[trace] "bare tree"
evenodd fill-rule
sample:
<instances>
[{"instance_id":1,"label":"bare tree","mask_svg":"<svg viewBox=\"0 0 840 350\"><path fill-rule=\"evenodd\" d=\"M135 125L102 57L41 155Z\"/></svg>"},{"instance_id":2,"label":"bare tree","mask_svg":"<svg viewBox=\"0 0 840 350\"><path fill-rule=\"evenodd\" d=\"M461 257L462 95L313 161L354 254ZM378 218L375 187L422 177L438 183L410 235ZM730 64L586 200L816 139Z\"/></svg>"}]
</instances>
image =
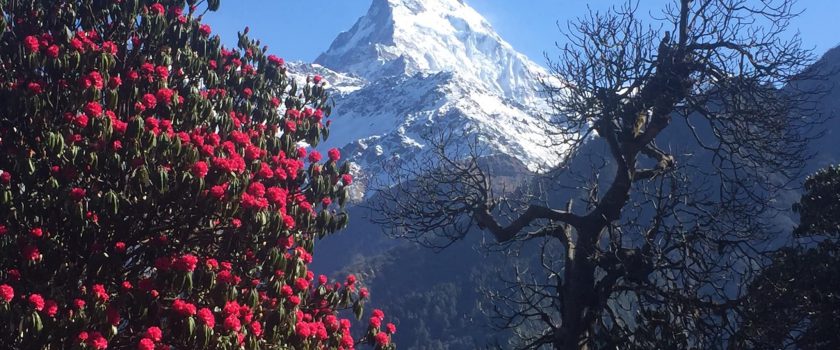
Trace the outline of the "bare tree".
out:
<instances>
[{"instance_id":1,"label":"bare tree","mask_svg":"<svg viewBox=\"0 0 840 350\"><path fill-rule=\"evenodd\" d=\"M546 120L561 130L553 146L563 158L558 170L527 189L531 196L500 196L489 167L474 152L450 151L455 144L472 144L449 134L426 139L437 157L395 167L391 179L396 185L382 192L372 206L392 235L410 238L434 247L444 247L478 229L489 232L503 250L528 241L537 242L538 249L525 250L535 263L515 270L506 287L491 293L499 327L515 329L521 349L668 348L680 349L721 347L737 326L732 307L742 295L743 282L751 279L754 267L764 263L774 227L766 213L773 208L773 195L796 179L803 164L810 127L818 122L807 103L814 91L796 90L790 82L810 78L805 69L814 57L787 28L795 13L793 0L676 0L646 22L661 24L665 30L644 25L633 3L602 13L595 12L568 24L558 59L548 62L553 78L544 86L554 114ZM687 145L683 153L658 144ZM575 169L589 169L571 177Z\"/></svg>"}]
</instances>

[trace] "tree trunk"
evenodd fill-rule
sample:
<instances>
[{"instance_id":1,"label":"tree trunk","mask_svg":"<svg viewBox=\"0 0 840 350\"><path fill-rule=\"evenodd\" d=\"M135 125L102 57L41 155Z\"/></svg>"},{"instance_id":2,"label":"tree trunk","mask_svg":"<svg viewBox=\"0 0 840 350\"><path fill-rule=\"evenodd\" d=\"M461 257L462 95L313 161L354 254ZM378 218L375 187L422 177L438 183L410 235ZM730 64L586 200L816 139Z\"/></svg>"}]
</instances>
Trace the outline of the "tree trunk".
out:
<instances>
[{"instance_id":1,"label":"tree trunk","mask_svg":"<svg viewBox=\"0 0 840 350\"><path fill-rule=\"evenodd\" d=\"M595 238L598 234L591 232L580 232L575 246L570 245L566 260L563 289L562 330L555 348L566 350L591 350L590 346L592 339L590 320L590 316L597 301L595 286L595 265L590 258L595 246Z\"/></svg>"}]
</instances>

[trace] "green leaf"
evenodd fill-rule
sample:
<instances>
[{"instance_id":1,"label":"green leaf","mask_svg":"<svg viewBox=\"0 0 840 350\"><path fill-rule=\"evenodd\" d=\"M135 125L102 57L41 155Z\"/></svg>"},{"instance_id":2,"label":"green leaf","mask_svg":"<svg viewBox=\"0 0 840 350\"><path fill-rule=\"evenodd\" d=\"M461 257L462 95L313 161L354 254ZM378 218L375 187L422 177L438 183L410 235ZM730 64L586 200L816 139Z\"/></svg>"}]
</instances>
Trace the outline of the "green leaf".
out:
<instances>
[{"instance_id":1,"label":"green leaf","mask_svg":"<svg viewBox=\"0 0 840 350\"><path fill-rule=\"evenodd\" d=\"M196 325L195 320L193 317L189 317L186 319L188 330L188 336L191 337L194 335Z\"/></svg>"},{"instance_id":2,"label":"green leaf","mask_svg":"<svg viewBox=\"0 0 840 350\"><path fill-rule=\"evenodd\" d=\"M356 315L357 320L361 320L364 308L362 303L360 301L356 301L353 306L353 310L355 317Z\"/></svg>"}]
</instances>

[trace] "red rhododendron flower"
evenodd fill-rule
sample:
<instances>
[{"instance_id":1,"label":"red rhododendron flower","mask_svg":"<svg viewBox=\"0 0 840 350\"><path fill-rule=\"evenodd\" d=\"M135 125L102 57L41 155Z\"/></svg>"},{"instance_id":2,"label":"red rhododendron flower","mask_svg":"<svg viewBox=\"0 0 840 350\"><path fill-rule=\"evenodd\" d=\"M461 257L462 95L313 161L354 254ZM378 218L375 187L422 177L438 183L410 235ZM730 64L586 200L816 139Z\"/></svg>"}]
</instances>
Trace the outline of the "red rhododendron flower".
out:
<instances>
[{"instance_id":1,"label":"red rhododendron flower","mask_svg":"<svg viewBox=\"0 0 840 350\"><path fill-rule=\"evenodd\" d=\"M191 254L185 254L176 260L173 265L173 269L180 271L189 272L194 271L196 267L198 262L198 258Z\"/></svg>"},{"instance_id":2,"label":"red rhododendron flower","mask_svg":"<svg viewBox=\"0 0 840 350\"><path fill-rule=\"evenodd\" d=\"M86 195L86 190L81 188L76 187L72 189L71 190L69 194L71 199L75 201L80 201L84 199Z\"/></svg>"},{"instance_id":3,"label":"red rhododendron flower","mask_svg":"<svg viewBox=\"0 0 840 350\"><path fill-rule=\"evenodd\" d=\"M108 53L112 55L116 55L118 53L118 49L115 43L111 41L104 41L101 46L102 52Z\"/></svg>"},{"instance_id":4,"label":"red rhododendron flower","mask_svg":"<svg viewBox=\"0 0 840 350\"><path fill-rule=\"evenodd\" d=\"M260 182L253 182L248 186L247 193L254 196L259 197L261 197L265 195L265 190L266 192L265 186Z\"/></svg>"},{"instance_id":5,"label":"red rhododendron flower","mask_svg":"<svg viewBox=\"0 0 840 350\"><path fill-rule=\"evenodd\" d=\"M9 184L11 180L11 173L5 170L0 173L0 182L4 184Z\"/></svg>"},{"instance_id":6,"label":"red rhododendron flower","mask_svg":"<svg viewBox=\"0 0 840 350\"><path fill-rule=\"evenodd\" d=\"M45 301L43 297L41 295L37 294L31 294L28 298L29 303L31 307L38 311L44 310L43 309L45 305Z\"/></svg>"},{"instance_id":7,"label":"red rhododendron flower","mask_svg":"<svg viewBox=\"0 0 840 350\"><path fill-rule=\"evenodd\" d=\"M315 163L319 162L322 158L320 153L317 151L313 150L313 151L309 153L308 159L311 163Z\"/></svg>"},{"instance_id":8,"label":"red rhododendron flower","mask_svg":"<svg viewBox=\"0 0 840 350\"><path fill-rule=\"evenodd\" d=\"M249 324L249 328L251 332L254 336L259 337L262 335L262 326L258 321L254 321Z\"/></svg>"},{"instance_id":9,"label":"red rhododendron flower","mask_svg":"<svg viewBox=\"0 0 840 350\"><path fill-rule=\"evenodd\" d=\"M41 228L35 227L37 228L32 228L30 231L30 236L34 237L35 238L39 238L43 236L43 231Z\"/></svg>"},{"instance_id":10,"label":"red rhododendron flower","mask_svg":"<svg viewBox=\"0 0 840 350\"><path fill-rule=\"evenodd\" d=\"M162 103L165 105L170 105L172 101L172 98L174 94L174 91L170 89L164 88L160 88L157 92L155 96L157 101Z\"/></svg>"},{"instance_id":11,"label":"red rhododendron flower","mask_svg":"<svg viewBox=\"0 0 840 350\"><path fill-rule=\"evenodd\" d=\"M3 284L1 285L0 286L0 298L2 298L7 303L12 301L14 297L14 288L7 284Z\"/></svg>"},{"instance_id":12,"label":"red rhododendron flower","mask_svg":"<svg viewBox=\"0 0 840 350\"><path fill-rule=\"evenodd\" d=\"M342 346L346 349L351 349L355 346L353 337L348 333L344 333L346 334L343 334L340 343L341 347Z\"/></svg>"},{"instance_id":13,"label":"red rhododendron flower","mask_svg":"<svg viewBox=\"0 0 840 350\"><path fill-rule=\"evenodd\" d=\"M90 117L97 117L101 115L103 111L102 106L97 102L93 101L87 103L84 108L84 112Z\"/></svg>"},{"instance_id":14,"label":"red rhododendron flower","mask_svg":"<svg viewBox=\"0 0 840 350\"><path fill-rule=\"evenodd\" d=\"M157 77L162 80L164 80L168 78L169 74L169 69L165 66L158 66L154 68L154 72Z\"/></svg>"},{"instance_id":15,"label":"red rhododendron flower","mask_svg":"<svg viewBox=\"0 0 840 350\"><path fill-rule=\"evenodd\" d=\"M104 81L101 75L98 71L93 71L87 74L83 79L87 82L85 87L93 87L98 90L102 89L104 86Z\"/></svg>"},{"instance_id":16,"label":"red rhododendron flower","mask_svg":"<svg viewBox=\"0 0 840 350\"><path fill-rule=\"evenodd\" d=\"M94 284L92 287L93 294L95 298L99 301L106 302L111 298L105 289L104 285L100 284Z\"/></svg>"},{"instance_id":17,"label":"red rhododendron flower","mask_svg":"<svg viewBox=\"0 0 840 350\"><path fill-rule=\"evenodd\" d=\"M223 184L219 185L216 185L211 187L209 191L210 196L217 199L222 199L224 196L227 188L227 184Z\"/></svg>"},{"instance_id":18,"label":"red rhododendron flower","mask_svg":"<svg viewBox=\"0 0 840 350\"><path fill-rule=\"evenodd\" d=\"M352 176L349 174L346 174L342 175L342 182L345 183L343 184L348 186L352 184Z\"/></svg>"},{"instance_id":19,"label":"red rhododendron flower","mask_svg":"<svg viewBox=\"0 0 840 350\"><path fill-rule=\"evenodd\" d=\"M43 91L42 85L36 82L30 82L27 86L27 88L31 93L36 94L41 94Z\"/></svg>"},{"instance_id":20,"label":"red rhododendron flower","mask_svg":"<svg viewBox=\"0 0 840 350\"><path fill-rule=\"evenodd\" d=\"M156 107L158 101L157 100L156 96L148 93L142 96L141 101L144 107L151 109Z\"/></svg>"},{"instance_id":21,"label":"red rhododendron flower","mask_svg":"<svg viewBox=\"0 0 840 350\"><path fill-rule=\"evenodd\" d=\"M139 350L155 350L155 344L153 340L148 338L144 338L139 341L137 348Z\"/></svg>"},{"instance_id":22,"label":"red rhododendron flower","mask_svg":"<svg viewBox=\"0 0 840 350\"><path fill-rule=\"evenodd\" d=\"M51 45L45 50L45 54L50 58L56 58L59 56L60 50L59 46L55 45Z\"/></svg>"},{"instance_id":23,"label":"red rhododendron flower","mask_svg":"<svg viewBox=\"0 0 840 350\"><path fill-rule=\"evenodd\" d=\"M140 65L140 69L143 74L148 75L153 74L155 70L155 65L151 63L147 62L144 63Z\"/></svg>"},{"instance_id":24,"label":"red rhododendron flower","mask_svg":"<svg viewBox=\"0 0 840 350\"><path fill-rule=\"evenodd\" d=\"M278 66L283 66L285 63L284 59L274 55L269 55L268 58L269 62L274 64Z\"/></svg>"},{"instance_id":25,"label":"red rhododendron flower","mask_svg":"<svg viewBox=\"0 0 840 350\"><path fill-rule=\"evenodd\" d=\"M118 120L113 120L113 125L114 131L115 131L120 134L124 134L126 132L128 124L125 122Z\"/></svg>"},{"instance_id":26,"label":"red rhododendron flower","mask_svg":"<svg viewBox=\"0 0 840 350\"><path fill-rule=\"evenodd\" d=\"M92 349L99 350L103 350L108 348L108 344L107 340L101 333L97 332L92 332L90 336L87 341L88 347L89 345Z\"/></svg>"},{"instance_id":27,"label":"red rhododendron flower","mask_svg":"<svg viewBox=\"0 0 840 350\"><path fill-rule=\"evenodd\" d=\"M70 40L70 46L76 51L80 52L84 52L85 50L84 45L82 41L75 37Z\"/></svg>"},{"instance_id":28,"label":"red rhododendron flower","mask_svg":"<svg viewBox=\"0 0 840 350\"><path fill-rule=\"evenodd\" d=\"M386 325L386 329L389 334L394 334L396 331L396 327L393 323L389 323Z\"/></svg>"},{"instance_id":29,"label":"red rhododendron flower","mask_svg":"<svg viewBox=\"0 0 840 350\"><path fill-rule=\"evenodd\" d=\"M372 317L379 318L377 319L383 320L385 316L384 312L382 310L378 309L374 309L372 312Z\"/></svg>"},{"instance_id":30,"label":"red rhododendron flower","mask_svg":"<svg viewBox=\"0 0 840 350\"><path fill-rule=\"evenodd\" d=\"M209 308L203 308L198 310L197 315L199 320L205 325L210 328L213 328L215 325L215 317L212 312Z\"/></svg>"},{"instance_id":31,"label":"red rhododendron flower","mask_svg":"<svg viewBox=\"0 0 840 350\"><path fill-rule=\"evenodd\" d=\"M376 329L380 328L382 320L380 318L373 316L374 317L370 317L369 322L370 327L372 328L376 328Z\"/></svg>"},{"instance_id":32,"label":"red rhododendron flower","mask_svg":"<svg viewBox=\"0 0 840 350\"><path fill-rule=\"evenodd\" d=\"M172 304L172 310L179 315L183 317L192 316L196 314L196 306L181 299L175 299Z\"/></svg>"},{"instance_id":33,"label":"red rhododendron flower","mask_svg":"<svg viewBox=\"0 0 840 350\"><path fill-rule=\"evenodd\" d=\"M306 338L310 337L312 334L311 330L308 323L304 322L298 322L295 326L295 331L298 336L305 339Z\"/></svg>"},{"instance_id":34,"label":"red rhododendron flower","mask_svg":"<svg viewBox=\"0 0 840 350\"><path fill-rule=\"evenodd\" d=\"M258 147L252 145L248 145L245 149L245 158L250 161L252 161L258 159L262 154L262 150ZM246 136L246 140L247 142L247 138Z\"/></svg>"},{"instance_id":35,"label":"red rhododendron flower","mask_svg":"<svg viewBox=\"0 0 840 350\"><path fill-rule=\"evenodd\" d=\"M218 273L217 278L218 282L226 284L235 284L235 276L228 270L223 270Z\"/></svg>"},{"instance_id":36,"label":"red rhododendron flower","mask_svg":"<svg viewBox=\"0 0 840 350\"><path fill-rule=\"evenodd\" d=\"M292 295L293 293L293 291L291 287L287 285L283 285L281 288L281 292L280 292L283 297L288 297Z\"/></svg>"},{"instance_id":37,"label":"red rhododendron flower","mask_svg":"<svg viewBox=\"0 0 840 350\"><path fill-rule=\"evenodd\" d=\"M40 44L38 39L34 36L31 35L24 38L24 45L28 52L32 53L38 51Z\"/></svg>"},{"instance_id":38,"label":"red rhododendron flower","mask_svg":"<svg viewBox=\"0 0 840 350\"><path fill-rule=\"evenodd\" d=\"M295 281L295 288L300 291L302 291L308 289L309 285L309 283L306 279L302 278L297 278Z\"/></svg>"},{"instance_id":39,"label":"red rhododendron flower","mask_svg":"<svg viewBox=\"0 0 840 350\"><path fill-rule=\"evenodd\" d=\"M212 31L210 26L206 24L202 24L199 28L199 32L204 36L208 36L210 35Z\"/></svg>"},{"instance_id":40,"label":"red rhododendron flower","mask_svg":"<svg viewBox=\"0 0 840 350\"><path fill-rule=\"evenodd\" d=\"M224 321L224 329L228 331L239 331L241 327L241 322L237 316L232 314L232 315L227 316Z\"/></svg>"},{"instance_id":41,"label":"red rhododendron flower","mask_svg":"<svg viewBox=\"0 0 840 350\"><path fill-rule=\"evenodd\" d=\"M285 124L286 128L287 131L291 133L297 132L296 131L296 123L293 121L287 120Z\"/></svg>"},{"instance_id":42,"label":"red rhododendron flower","mask_svg":"<svg viewBox=\"0 0 840 350\"><path fill-rule=\"evenodd\" d=\"M155 326L154 326L147 328L147 329L144 335L145 337L150 339L156 342L158 342L162 340L162 331L159 327Z\"/></svg>"},{"instance_id":43,"label":"red rhododendron flower","mask_svg":"<svg viewBox=\"0 0 840 350\"><path fill-rule=\"evenodd\" d=\"M384 332L379 332L381 333L377 333L374 337L374 339L377 345L381 346L385 346L389 344L390 342L390 337Z\"/></svg>"},{"instance_id":44,"label":"red rhododendron flower","mask_svg":"<svg viewBox=\"0 0 840 350\"><path fill-rule=\"evenodd\" d=\"M54 317L58 312L58 305L56 301L54 300L46 300L45 303L44 309L46 314L50 317Z\"/></svg>"},{"instance_id":45,"label":"red rhododendron flower","mask_svg":"<svg viewBox=\"0 0 840 350\"><path fill-rule=\"evenodd\" d=\"M163 5L159 3L156 3L150 6L150 12L155 15L160 15L164 14L165 10L164 6Z\"/></svg>"},{"instance_id":46,"label":"red rhododendron flower","mask_svg":"<svg viewBox=\"0 0 840 350\"><path fill-rule=\"evenodd\" d=\"M83 114L79 114L75 116L73 120L73 124L81 128L85 128L88 124L89 123L89 119L87 115Z\"/></svg>"},{"instance_id":47,"label":"red rhododendron flower","mask_svg":"<svg viewBox=\"0 0 840 350\"><path fill-rule=\"evenodd\" d=\"M290 229L290 230L295 228L296 224L296 222L294 218L288 215L284 215L283 218L283 220L285 228Z\"/></svg>"},{"instance_id":48,"label":"red rhododendron flower","mask_svg":"<svg viewBox=\"0 0 840 350\"><path fill-rule=\"evenodd\" d=\"M122 81L119 75L110 78L108 85L110 89L116 89L122 85Z\"/></svg>"},{"instance_id":49,"label":"red rhododendron flower","mask_svg":"<svg viewBox=\"0 0 840 350\"><path fill-rule=\"evenodd\" d=\"M328 153L329 159L334 162L336 162L341 158L340 153L340 152L337 148L333 148L328 151Z\"/></svg>"},{"instance_id":50,"label":"red rhododendron flower","mask_svg":"<svg viewBox=\"0 0 840 350\"><path fill-rule=\"evenodd\" d=\"M207 163L203 161L199 161L192 165L191 172L195 177L199 178L203 178L208 174L209 168Z\"/></svg>"}]
</instances>

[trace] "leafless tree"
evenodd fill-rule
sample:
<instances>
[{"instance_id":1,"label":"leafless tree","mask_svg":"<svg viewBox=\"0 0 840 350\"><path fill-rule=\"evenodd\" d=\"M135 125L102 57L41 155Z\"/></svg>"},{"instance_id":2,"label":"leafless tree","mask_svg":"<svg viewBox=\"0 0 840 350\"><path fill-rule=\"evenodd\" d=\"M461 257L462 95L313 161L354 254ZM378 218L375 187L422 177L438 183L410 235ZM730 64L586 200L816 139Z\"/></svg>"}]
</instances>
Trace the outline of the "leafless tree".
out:
<instances>
[{"instance_id":1,"label":"leafless tree","mask_svg":"<svg viewBox=\"0 0 840 350\"><path fill-rule=\"evenodd\" d=\"M563 158L558 169L524 189L530 196L514 196L493 183L492 166L472 152L471 143L447 133L426 139L436 157L394 167L391 176L394 186L381 192L372 206L390 233L441 248L479 229L489 233L504 250L527 241L536 242L536 249L523 249L533 263L510 267L514 273L504 287L491 293L498 327L514 329L521 349L669 348L680 349L724 347L726 337L737 329L737 318L730 310L743 295L742 285L765 260L765 253L772 245L773 222L768 219L775 194L800 176L811 126L819 122L808 103L815 92L798 90L792 82L811 78L806 67L814 60L809 50L803 49L798 36L786 30L795 15L793 0L676 0L643 21L632 2L604 13L593 12L568 24L558 59L548 61L553 76L544 87L553 112L546 120L562 131L553 146Z\"/></svg>"}]
</instances>

